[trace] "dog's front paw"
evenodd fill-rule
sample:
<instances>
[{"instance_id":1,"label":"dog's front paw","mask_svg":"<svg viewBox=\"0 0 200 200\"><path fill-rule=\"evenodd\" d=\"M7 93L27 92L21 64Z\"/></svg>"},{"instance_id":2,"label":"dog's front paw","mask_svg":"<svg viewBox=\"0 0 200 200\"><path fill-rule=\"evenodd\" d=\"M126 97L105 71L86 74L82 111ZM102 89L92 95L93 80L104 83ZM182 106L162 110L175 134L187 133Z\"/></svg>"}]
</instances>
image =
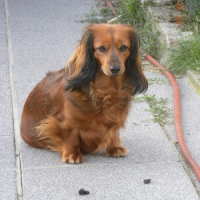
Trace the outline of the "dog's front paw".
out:
<instances>
[{"instance_id":1,"label":"dog's front paw","mask_svg":"<svg viewBox=\"0 0 200 200\"><path fill-rule=\"evenodd\" d=\"M63 155L62 157L62 161L63 163L76 164L83 162L83 157L81 153L75 152L76 153L71 153Z\"/></svg>"},{"instance_id":2,"label":"dog's front paw","mask_svg":"<svg viewBox=\"0 0 200 200\"><path fill-rule=\"evenodd\" d=\"M127 148L121 147L116 147L109 149L106 151L106 155L110 157L123 157L127 156L129 152Z\"/></svg>"}]
</instances>

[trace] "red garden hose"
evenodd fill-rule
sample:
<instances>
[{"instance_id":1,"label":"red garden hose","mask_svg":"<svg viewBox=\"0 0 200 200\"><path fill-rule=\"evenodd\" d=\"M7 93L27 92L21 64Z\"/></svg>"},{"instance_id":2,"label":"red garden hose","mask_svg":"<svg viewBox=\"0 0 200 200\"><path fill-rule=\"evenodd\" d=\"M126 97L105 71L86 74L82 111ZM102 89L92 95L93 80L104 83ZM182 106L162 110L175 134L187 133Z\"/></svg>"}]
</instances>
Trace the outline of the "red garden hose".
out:
<instances>
[{"instance_id":1,"label":"red garden hose","mask_svg":"<svg viewBox=\"0 0 200 200\"><path fill-rule=\"evenodd\" d=\"M200 168L192 157L188 149L184 139L181 123L181 118L180 97L180 93L178 85L173 75L168 71L167 71L165 67L157 61L151 56L147 54L145 55L144 56L147 61L148 61L157 68L163 72L163 73L169 80L170 81L173 88L174 96L174 122L176 131L176 135L179 146L182 153L185 159L195 174L199 182L200 182ZM116 15L116 11L110 1L106 0L106 2L109 8L110 8L114 15Z\"/></svg>"}]
</instances>

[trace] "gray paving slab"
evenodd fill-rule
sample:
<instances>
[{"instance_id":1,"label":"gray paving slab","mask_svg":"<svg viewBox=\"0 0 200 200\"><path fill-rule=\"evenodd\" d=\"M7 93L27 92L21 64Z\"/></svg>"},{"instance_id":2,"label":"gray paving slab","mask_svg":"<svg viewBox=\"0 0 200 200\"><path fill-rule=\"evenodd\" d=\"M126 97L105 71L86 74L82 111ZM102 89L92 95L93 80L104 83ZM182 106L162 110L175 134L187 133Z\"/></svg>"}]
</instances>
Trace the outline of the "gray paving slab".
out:
<instances>
[{"instance_id":1,"label":"gray paving slab","mask_svg":"<svg viewBox=\"0 0 200 200\"><path fill-rule=\"evenodd\" d=\"M10 169L14 169L15 167L15 153L13 137L11 136L0 136L0 153L1 151L0 156L0 172L1 170Z\"/></svg>"},{"instance_id":2,"label":"gray paving slab","mask_svg":"<svg viewBox=\"0 0 200 200\"><path fill-rule=\"evenodd\" d=\"M8 53L6 48L0 48L0 66L7 65L8 61ZM2 41L1 39L0 41Z\"/></svg>"},{"instance_id":3,"label":"gray paving slab","mask_svg":"<svg viewBox=\"0 0 200 200\"><path fill-rule=\"evenodd\" d=\"M195 92L195 88L193 88L188 79L185 77L186 78L178 79L178 83L180 87L181 99L181 103L182 121L182 125L185 139L191 154L200 166L200 154L199 156L200 148L199 144L200 142L200 136L199 132L200 124L199 126L200 118L200 114L199 116L200 108L200 96Z\"/></svg>"},{"instance_id":4,"label":"gray paving slab","mask_svg":"<svg viewBox=\"0 0 200 200\"><path fill-rule=\"evenodd\" d=\"M135 99L133 99L127 120L126 125L130 124L133 125L137 125L141 123L152 123L154 119L154 118L150 110L148 103L143 100L142 101L138 100L136 100L137 96Z\"/></svg>"},{"instance_id":5,"label":"gray paving slab","mask_svg":"<svg viewBox=\"0 0 200 200\"><path fill-rule=\"evenodd\" d=\"M46 0L41 1L39 0L35 0L34 2L30 0L22 1L18 1L18 3L17 5L15 0L9 0L9 7L13 7L11 8L17 7L15 8L24 7L22 8L27 7L37 8L44 7L57 7L73 5L75 9L76 6L86 6L90 8L91 5L95 5L95 1L93 0L89 0L85 1L81 0L60 0L56 1L52 0L44 1ZM67 11L69 10L67 9L66 9Z\"/></svg>"},{"instance_id":6,"label":"gray paving slab","mask_svg":"<svg viewBox=\"0 0 200 200\"><path fill-rule=\"evenodd\" d=\"M122 200L142 199L140 200L151 199L195 200L199 199L191 183L180 165L175 162L154 162L156 163L130 164L104 165L86 166L81 166L81 165L70 167L30 169L23 170L24 200L44 200L48 199L63 200L67 199L71 200L82 199L100 200L104 199L115 200L117 199ZM91 192L89 195L84 197L78 196L78 190L83 188ZM143 179L151 178L151 183L144 185Z\"/></svg>"},{"instance_id":7,"label":"gray paving slab","mask_svg":"<svg viewBox=\"0 0 200 200\"><path fill-rule=\"evenodd\" d=\"M6 33L0 32L0 43L1 41L0 48L0 66L8 64L8 57L7 44L6 37ZM0 29L2 28L3 30L3 28L0 23Z\"/></svg>"},{"instance_id":8,"label":"gray paving slab","mask_svg":"<svg viewBox=\"0 0 200 200\"><path fill-rule=\"evenodd\" d=\"M79 1L75 3L72 2L74 1L66 1L66 3L63 3L63 1L57 1L56 4L52 1L48 2L49 1L44 1L44 4L47 4L41 6L41 3L30 3L30 1L27 2L29 3L23 3L17 4L11 2L13 1L9 1L10 18L19 19L24 19L24 18L32 20L33 19L39 19L49 21L47 20L58 19L67 19L68 22L71 22L77 20L77 21L82 20L86 13L90 11L92 5L96 5L93 3L95 2L90 0L87 4L82 3Z\"/></svg>"},{"instance_id":9,"label":"gray paving slab","mask_svg":"<svg viewBox=\"0 0 200 200\"><path fill-rule=\"evenodd\" d=\"M10 89L9 70L7 65L1 65L0 82L0 111L1 109L0 118L0 136L9 136L13 135L13 127L12 112L11 93Z\"/></svg>"},{"instance_id":10,"label":"gray paving slab","mask_svg":"<svg viewBox=\"0 0 200 200\"><path fill-rule=\"evenodd\" d=\"M1 168L0 170L0 199L3 200L17 200L17 194L15 181L16 177L16 174L14 170L9 170L1 171Z\"/></svg>"},{"instance_id":11,"label":"gray paving slab","mask_svg":"<svg viewBox=\"0 0 200 200\"><path fill-rule=\"evenodd\" d=\"M127 147L132 149L133 147L132 153L133 151L134 156L132 160L136 160L136 162L155 162L167 160L173 160L173 161L177 160L172 147L167 139L165 134L162 128L156 123L142 123L142 124L135 126L128 126L126 130L125 131L125 142L127 142Z\"/></svg>"},{"instance_id":12,"label":"gray paving slab","mask_svg":"<svg viewBox=\"0 0 200 200\"><path fill-rule=\"evenodd\" d=\"M13 135L13 127L12 112L12 108L10 106L11 104L6 100L7 101L2 101L1 94L0 96L0 108L1 112L0 117L0 136L9 136Z\"/></svg>"},{"instance_id":13,"label":"gray paving slab","mask_svg":"<svg viewBox=\"0 0 200 200\"><path fill-rule=\"evenodd\" d=\"M5 17L4 4L4 0L0 0L0 33L5 33L6 32L5 23Z\"/></svg>"},{"instance_id":14,"label":"gray paving slab","mask_svg":"<svg viewBox=\"0 0 200 200\"><path fill-rule=\"evenodd\" d=\"M6 32L2 32L4 31L0 32L0 38L1 44L0 48L3 49L7 47L7 37ZM4 25L2 25L0 24L1 31L3 29ZM3 21L5 20L0 20Z\"/></svg>"},{"instance_id":15,"label":"gray paving slab","mask_svg":"<svg viewBox=\"0 0 200 200\"><path fill-rule=\"evenodd\" d=\"M56 31L52 34L51 32L26 32L22 35L19 31L19 33L12 33L12 35L13 43L12 41L13 47L23 48L21 47L30 48L38 47L51 46L52 48L56 47L60 47L62 49L67 48L68 45L71 45L74 38L81 39L77 37L78 36L81 34L80 26L78 29L79 30L77 34L76 37L72 33L72 27L68 26L71 30L64 31L62 32ZM77 43L72 43L75 44Z\"/></svg>"},{"instance_id":16,"label":"gray paving slab","mask_svg":"<svg viewBox=\"0 0 200 200\"><path fill-rule=\"evenodd\" d=\"M41 68L47 71L48 70L56 70L59 68L64 67L72 53L75 49L77 43L75 41L72 45L70 41L64 41L61 46L55 45L45 45L39 44L35 46L36 45L30 45L30 43L28 43L24 48L20 43L14 47L13 52L13 56L15 67L15 69L21 67L21 71L23 71L26 66L29 65L31 66L28 68L34 67L37 72L38 67L40 70ZM60 45L62 41L60 39ZM59 61L60 63L57 62ZM54 66L57 65L59 66Z\"/></svg>"},{"instance_id":17,"label":"gray paving slab","mask_svg":"<svg viewBox=\"0 0 200 200\"><path fill-rule=\"evenodd\" d=\"M81 28L77 25L81 23L78 21L72 20L74 21L70 22L72 24L74 24L74 28L75 30L70 30L69 26L70 27L68 19L67 18L63 19L54 19L48 20L30 19L25 18L23 19L12 19L11 23L12 31L13 33L18 32L42 32L40 33L47 32L62 32L73 31L73 35L76 30L77 28ZM80 34L79 30L78 32L77 30L77 34ZM66 36L68 37L71 36L67 34Z\"/></svg>"},{"instance_id":18,"label":"gray paving slab","mask_svg":"<svg viewBox=\"0 0 200 200\"><path fill-rule=\"evenodd\" d=\"M7 52L7 48L6 31L5 14L4 9L4 1L2 0L0 0L0 66L3 65L7 64L8 60Z\"/></svg>"},{"instance_id":19,"label":"gray paving slab","mask_svg":"<svg viewBox=\"0 0 200 200\"><path fill-rule=\"evenodd\" d=\"M0 8L0 14L4 13L4 0L0 0L0 6L1 10Z\"/></svg>"}]
</instances>

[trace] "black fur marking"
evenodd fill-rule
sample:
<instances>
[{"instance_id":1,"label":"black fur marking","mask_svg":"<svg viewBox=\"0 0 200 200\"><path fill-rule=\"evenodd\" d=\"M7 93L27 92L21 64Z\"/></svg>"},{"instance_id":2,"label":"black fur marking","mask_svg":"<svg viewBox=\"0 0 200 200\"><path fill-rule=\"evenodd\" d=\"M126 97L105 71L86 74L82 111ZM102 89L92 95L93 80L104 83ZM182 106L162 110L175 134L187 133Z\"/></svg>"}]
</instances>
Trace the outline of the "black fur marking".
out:
<instances>
[{"instance_id":1,"label":"black fur marking","mask_svg":"<svg viewBox=\"0 0 200 200\"><path fill-rule=\"evenodd\" d=\"M131 33L131 44L130 55L126 63L126 71L127 75L130 79L131 84L134 86L133 96L134 95L138 93L141 93L146 91L148 87L148 83L146 79L140 72L137 65L137 56L139 49L139 39L136 33Z\"/></svg>"},{"instance_id":2,"label":"black fur marking","mask_svg":"<svg viewBox=\"0 0 200 200\"><path fill-rule=\"evenodd\" d=\"M92 35L90 35L87 40L86 43L85 48L86 46L86 55L85 62L82 67L81 71L74 79L66 81L68 82L68 83L65 89L67 92L70 88L75 89L77 89L81 87L90 83L95 77L97 65L97 62L94 56L93 42L93 38Z\"/></svg>"}]
</instances>

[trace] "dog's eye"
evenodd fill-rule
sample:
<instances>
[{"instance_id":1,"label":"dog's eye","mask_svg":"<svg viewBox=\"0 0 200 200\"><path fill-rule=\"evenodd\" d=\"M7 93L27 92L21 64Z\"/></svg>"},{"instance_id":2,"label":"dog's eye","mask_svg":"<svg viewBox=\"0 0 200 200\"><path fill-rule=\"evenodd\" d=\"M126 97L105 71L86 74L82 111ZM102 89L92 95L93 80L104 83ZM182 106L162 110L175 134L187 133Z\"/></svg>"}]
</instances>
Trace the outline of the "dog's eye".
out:
<instances>
[{"instance_id":1,"label":"dog's eye","mask_svg":"<svg viewBox=\"0 0 200 200\"><path fill-rule=\"evenodd\" d=\"M103 46L101 46L97 48L97 50L103 53L107 51L105 47Z\"/></svg>"},{"instance_id":2,"label":"dog's eye","mask_svg":"<svg viewBox=\"0 0 200 200\"><path fill-rule=\"evenodd\" d=\"M127 46L123 45L122 45L119 50L122 52L124 52L129 48Z\"/></svg>"}]
</instances>

